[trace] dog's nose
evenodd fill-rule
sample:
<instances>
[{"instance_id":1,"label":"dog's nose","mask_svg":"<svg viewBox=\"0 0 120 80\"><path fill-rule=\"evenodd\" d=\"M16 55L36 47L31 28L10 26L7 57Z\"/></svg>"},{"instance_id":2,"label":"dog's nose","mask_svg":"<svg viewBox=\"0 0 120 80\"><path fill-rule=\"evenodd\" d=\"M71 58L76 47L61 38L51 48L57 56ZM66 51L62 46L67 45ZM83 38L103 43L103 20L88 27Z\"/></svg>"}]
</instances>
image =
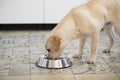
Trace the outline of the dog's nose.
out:
<instances>
[{"instance_id":1,"label":"dog's nose","mask_svg":"<svg viewBox=\"0 0 120 80\"><path fill-rule=\"evenodd\" d=\"M50 49L47 49L48 52L50 52Z\"/></svg>"}]
</instances>

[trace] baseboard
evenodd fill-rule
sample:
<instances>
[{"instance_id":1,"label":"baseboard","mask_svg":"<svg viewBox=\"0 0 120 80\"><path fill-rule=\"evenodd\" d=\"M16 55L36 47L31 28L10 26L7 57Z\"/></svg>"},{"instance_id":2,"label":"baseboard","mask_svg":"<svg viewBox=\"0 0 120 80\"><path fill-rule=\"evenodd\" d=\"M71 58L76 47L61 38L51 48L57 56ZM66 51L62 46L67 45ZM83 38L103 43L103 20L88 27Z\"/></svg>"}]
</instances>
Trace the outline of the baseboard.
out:
<instances>
[{"instance_id":1,"label":"baseboard","mask_svg":"<svg viewBox=\"0 0 120 80\"><path fill-rule=\"evenodd\" d=\"M54 28L57 24L55 23L51 24L0 24L0 30L50 30Z\"/></svg>"}]
</instances>

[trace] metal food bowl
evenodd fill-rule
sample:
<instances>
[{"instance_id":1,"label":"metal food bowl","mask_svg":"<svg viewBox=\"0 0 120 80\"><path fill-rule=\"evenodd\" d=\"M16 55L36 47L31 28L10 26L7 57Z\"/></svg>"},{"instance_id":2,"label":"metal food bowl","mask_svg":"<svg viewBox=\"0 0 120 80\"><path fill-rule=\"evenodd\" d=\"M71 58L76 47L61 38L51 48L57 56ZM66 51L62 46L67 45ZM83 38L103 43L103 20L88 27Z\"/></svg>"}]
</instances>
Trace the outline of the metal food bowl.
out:
<instances>
[{"instance_id":1,"label":"metal food bowl","mask_svg":"<svg viewBox=\"0 0 120 80\"><path fill-rule=\"evenodd\" d=\"M72 66L72 63L68 57L64 56L60 56L60 58L54 60L50 59L47 59L45 55L44 55L40 56L40 57L36 63L37 66L43 68L51 69L55 69L66 68Z\"/></svg>"}]
</instances>

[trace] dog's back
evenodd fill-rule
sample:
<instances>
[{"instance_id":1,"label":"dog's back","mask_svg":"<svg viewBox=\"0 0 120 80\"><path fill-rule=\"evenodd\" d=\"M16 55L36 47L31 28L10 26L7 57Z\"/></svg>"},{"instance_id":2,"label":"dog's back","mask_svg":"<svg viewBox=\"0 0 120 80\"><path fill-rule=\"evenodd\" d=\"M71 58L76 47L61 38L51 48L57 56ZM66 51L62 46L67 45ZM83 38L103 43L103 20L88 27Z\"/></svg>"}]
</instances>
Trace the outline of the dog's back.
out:
<instances>
[{"instance_id":1,"label":"dog's back","mask_svg":"<svg viewBox=\"0 0 120 80\"><path fill-rule=\"evenodd\" d=\"M87 23L87 24L90 23L91 25L91 23L95 25L93 26L98 26L99 22L101 22L101 24L99 26L102 24L113 23L115 27L115 29L119 34L120 32L120 9L119 11L120 5L120 0L90 0L90 1L86 3L81 5L74 8L73 9L71 12L74 13L72 14L78 17L74 19L78 19L80 20L76 20L74 21L82 21L83 26ZM81 20L81 16L82 17L84 16L84 20L83 21L83 17L82 20ZM76 23L81 25L81 24L80 22ZM98 23L97 21L98 19ZM95 19L97 20L94 20ZM101 30L101 27L100 28Z\"/></svg>"},{"instance_id":2,"label":"dog's back","mask_svg":"<svg viewBox=\"0 0 120 80\"><path fill-rule=\"evenodd\" d=\"M94 2L95 1L97 5L97 3L98 3L106 9L107 15L106 13L105 18L106 22L110 22L114 24L112 25L114 25L117 32L120 33L120 9L119 11L120 5L120 0L91 0L90 2ZM118 32L118 30L119 30L119 31Z\"/></svg>"}]
</instances>

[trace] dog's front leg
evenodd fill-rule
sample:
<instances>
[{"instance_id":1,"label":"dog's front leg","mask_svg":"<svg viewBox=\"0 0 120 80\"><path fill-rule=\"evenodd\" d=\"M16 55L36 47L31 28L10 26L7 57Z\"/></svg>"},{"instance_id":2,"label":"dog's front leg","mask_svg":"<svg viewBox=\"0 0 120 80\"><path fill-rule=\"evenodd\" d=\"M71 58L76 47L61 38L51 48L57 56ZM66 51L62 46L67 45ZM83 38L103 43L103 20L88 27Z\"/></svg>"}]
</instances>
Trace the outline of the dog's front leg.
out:
<instances>
[{"instance_id":1,"label":"dog's front leg","mask_svg":"<svg viewBox=\"0 0 120 80\"><path fill-rule=\"evenodd\" d=\"M78 53L77 53L72 57L77 58L82 58L83 51L86 40L86 38L82 38L80 41L79 49Z\"/></svg>"},{"instance_id":2,"label":"dog's front leg","mask_svg":"<svg viewBox=\"0 0 120 80\"><path fill-rule=\"evenodd\" d=\"M97 45L99 41L99 32L95 32L97 33L93 33L91 37L92 42L91 43L91 52L90 57L88 63L94 63L94 61L97 51Z\"/></svg>"}]
</instances>

